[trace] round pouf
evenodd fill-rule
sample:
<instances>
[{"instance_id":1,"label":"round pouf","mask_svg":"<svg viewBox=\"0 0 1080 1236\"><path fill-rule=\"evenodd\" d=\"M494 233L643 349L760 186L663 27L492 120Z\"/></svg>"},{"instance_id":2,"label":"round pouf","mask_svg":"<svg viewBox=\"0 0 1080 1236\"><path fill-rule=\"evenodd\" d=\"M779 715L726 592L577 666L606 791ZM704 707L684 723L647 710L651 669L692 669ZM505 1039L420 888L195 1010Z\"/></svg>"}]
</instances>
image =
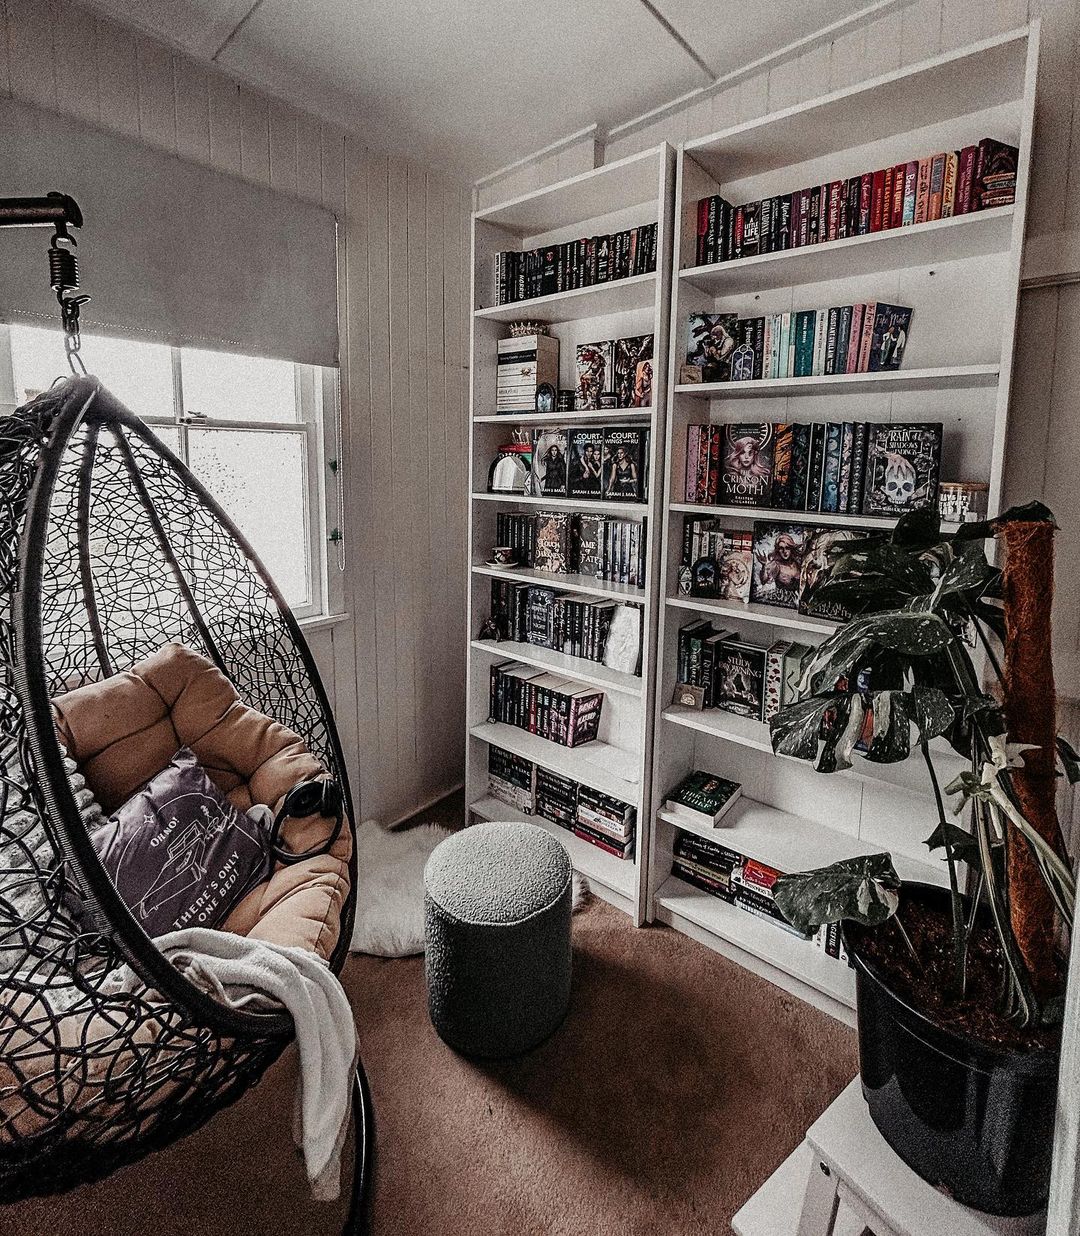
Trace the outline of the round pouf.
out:
<instances>
[{"instance_id":1,"label":"round pouf","mask_svg":"<svg viewBox=\"0 0 1080 1236\"><path fill-rule=\"evenodd\" d=\"M430 855L424 871L425 898L426 968L430 1020L446 1044L466 1055L488 1058L512 1057L537 1045L552 1033L568 1011L571 979L572 868L565 848L547 830L533 824L489 822L472 825L440 843Z\"/></svg>"}]
</instances>

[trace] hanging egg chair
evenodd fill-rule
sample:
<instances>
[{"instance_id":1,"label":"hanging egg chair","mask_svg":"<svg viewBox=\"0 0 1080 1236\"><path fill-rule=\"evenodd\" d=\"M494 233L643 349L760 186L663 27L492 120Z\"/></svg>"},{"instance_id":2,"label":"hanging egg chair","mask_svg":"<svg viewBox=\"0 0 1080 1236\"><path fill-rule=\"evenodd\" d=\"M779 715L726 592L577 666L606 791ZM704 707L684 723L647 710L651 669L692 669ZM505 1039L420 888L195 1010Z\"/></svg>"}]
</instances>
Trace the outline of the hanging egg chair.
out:
<instances>
[{"instance_id":1,"label":"hanging egg chair","mask_svg":"<svg viewBox=\"0 0 1080 1236\"><path fill-rule=\"evenodd\" d=\"M93 780L64 725L65 701L132 675L148 677L162 655L204 667L229 695L276 724L302 756L341 790L336 822L311 817L322 843L269 876L312 886L320 920L316 945L336 974L346 959L357 886L348 777L334 720L311 653L288 607L237 527L183 463L93 378L74 376L0 420L0 983L0 1203L90 1182L188 1134L255 1084L294 1037L285 1011L244 1011L215 1000L171 965L123 901L88 839L86 807ZM355 1162L347 1232L359 1226L371 1151L370 1105L361 1068L353 1082ZM125 965L139 980L118 991L113 977ZM253 771L238 765L223 792L239 787ZM246 935L258 921L258 907L237 930ZM264 899L280 913L290 894Z\"/></svg>"}]
</instances>

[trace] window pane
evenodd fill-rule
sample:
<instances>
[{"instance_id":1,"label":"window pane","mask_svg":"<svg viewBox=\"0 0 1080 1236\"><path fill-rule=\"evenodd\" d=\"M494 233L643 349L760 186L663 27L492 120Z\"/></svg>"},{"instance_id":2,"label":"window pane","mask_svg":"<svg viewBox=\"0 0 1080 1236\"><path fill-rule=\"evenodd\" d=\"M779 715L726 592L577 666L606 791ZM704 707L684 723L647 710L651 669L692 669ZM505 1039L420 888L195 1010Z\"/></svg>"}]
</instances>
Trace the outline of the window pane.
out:
<instances>
[{"instance_id":1,"label":"window pane","mask_svg":"<svg viewBox=\"0 0 1080 1236\"><path fill-rule=\"evenodd\" d=\"M171 349L163 344L106 338L83 331L81 354L89 374L99 377L107 389L138 416L173 418L173 389ZM56 377L69 373L61 330L12 324L10 330L15 391L21 401L50 386Z\"/></svg>"},{"instance_id":2,"label":"window pane","mask_svg":"<svg viewBox=\"0 0 1080 1236\"><path fill-rule=\"evenodd\" d=\"M185 412L221 420L296 423L298 419L294 381L294 366L290 362L185 348L181 350L181 367Z\"/></svg>"},{"instance_id":3,"label":"window pane","mask_svg":"<svg viewBox=\"0 0 1080 1236\"><path fill-rule=\"evenodd\" d=\"M151 427L152 432L175 454L180 455L180 433L178 427L156 424Z\"/></svg>"},{"instance_id":4,"label":"window pane","mask_svg":"<svg viewBox=\"0 0 1080 1236\"><path fill-rule=\"evenodd\" d=\"M252 544L289 604L295 607L310 603L311 595L307 532L305 442L304 432L207 429L190 429L188 436L190 467L225 509Z\"/></svg>"}]
</instances>

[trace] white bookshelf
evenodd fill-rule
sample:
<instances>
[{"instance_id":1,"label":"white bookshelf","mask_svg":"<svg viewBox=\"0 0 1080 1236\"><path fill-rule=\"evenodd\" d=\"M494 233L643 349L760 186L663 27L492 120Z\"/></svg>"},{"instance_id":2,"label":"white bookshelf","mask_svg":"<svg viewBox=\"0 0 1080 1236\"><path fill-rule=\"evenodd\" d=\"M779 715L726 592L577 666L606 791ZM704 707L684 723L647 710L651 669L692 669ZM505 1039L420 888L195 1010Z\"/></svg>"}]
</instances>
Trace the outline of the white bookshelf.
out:
<instances>
[{"instance_id":1,"label":"white bookshelf","mask_svg":"<svg viewBox=\"0 0 1080 1236\"><path fill-rule=\"evenodd\" d=\"M508 820L529 818L557 836L598 894L628 912L639 925L648 917L647 873L656 635L662 606L659 579L663 493L669 309L673 229L674 151L665 144L474 213L472 224L472 308L470 396L470 492L468 598L466 798L469 819ZM649 333L654 335L654 407L553 414L495 415L496 343L508 334L507 323L524 319L543 321L560 343L560 387L575 387L577 344ZM535 498L487 493L488 469L498 447L516 426L600 424L650 425L649 493L647 503ZM593 662L526 644L477 640L477 634L490 612L491 584L495 579L541 584L581 596L632 602L643 606L643 651L641 676L615 672ZM602 514L648 522L646 578L643 587L611 583L580 575L553 575L520 566L509 569L488 566L499 511L534 511L539 509ZM621 860L537 816L526 817L488 795L488 751L493 744L633 805L639 817L635 857ZM656 272L504 305L494 305L493 258L501 250L525 250L587 236L610 233L652 222L658 223ZM489 721L489 675L492 665L508 661L552 671L605 692L599 740L581 747L567 748L511 726Z\"/></svg>"},{"instance_id":2,"label":"white bookshelf","mask_svg":"<svg viewBox=\"0 0 1080 1236\"><path fill-rule=\"evenodd\" d=\"M837 624L772 606L692 599L677 594L677 574L685 515L725 518L732 527L749 529L755 519L789 519L816 525L889 527L891 520L696 505L684 500L686 430L689 423L788 420L943 421L942 479L988 482L991 513L1000 505L1028 184L1038 45L1037 23L690 142L678 151L670 340L661 613L658 634L648 898L651 914L847 1021L851 1019L853 987L848 969L813 946L670 875L675 821L662 810L667 791L690 770L703 767L742 782L746 803L707 836L782 870L797 870L861 853L890 849L902 874L942 883L944 869L921 844L937 820L922 760L875 766L857 757L852 770L825 776L803 762L772 755L767 724L726 713L673 706L678 628L699 615L765 647L778 638L818 645ZM1015 204L960 217L695 268L696 202L716 192L739 204L974 143L987 136L1017 144L1021 151ZM897 372L700 385L678 383L690 312L735 312L744 317L876 300L911 305L914 313L903 369ZM961 761L937 741L931 748L943 785L956 773Z\"/></svg>"}]
</instances>

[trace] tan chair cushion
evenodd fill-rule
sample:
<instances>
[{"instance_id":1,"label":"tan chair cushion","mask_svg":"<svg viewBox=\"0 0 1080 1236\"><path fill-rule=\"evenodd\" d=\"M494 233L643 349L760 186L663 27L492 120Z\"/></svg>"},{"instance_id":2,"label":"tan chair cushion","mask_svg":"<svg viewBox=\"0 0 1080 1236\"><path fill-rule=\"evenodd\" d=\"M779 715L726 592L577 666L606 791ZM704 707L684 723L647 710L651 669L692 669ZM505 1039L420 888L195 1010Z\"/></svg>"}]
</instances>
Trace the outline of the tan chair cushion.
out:
<instances>
[{"instance_id":1,"label":"tan chair cushion","mask_svg":"<svg viewBox=\"0 0 1080 1236\"><path fill-rule=\"evenodd\" d=\"M209 660L181 644L168 644L132 669L72 691L53 700L57 732L107 814L111 813L168 763L182 746L190 747L219 789L240 811L262 802L277 811L286 792L300 781L328 774L295 733L242 702L231 683ZM353 845L349 821L328 853L290 866L277 866L267 881L253 889L232 911L222 929L284 945L304 947L328 958L340 935L340 914L349 890L348 863ZM313 816L288 821L281 836L290 849L303 852L326 840L335 822Z\"/></svg>"}]
</instances>

